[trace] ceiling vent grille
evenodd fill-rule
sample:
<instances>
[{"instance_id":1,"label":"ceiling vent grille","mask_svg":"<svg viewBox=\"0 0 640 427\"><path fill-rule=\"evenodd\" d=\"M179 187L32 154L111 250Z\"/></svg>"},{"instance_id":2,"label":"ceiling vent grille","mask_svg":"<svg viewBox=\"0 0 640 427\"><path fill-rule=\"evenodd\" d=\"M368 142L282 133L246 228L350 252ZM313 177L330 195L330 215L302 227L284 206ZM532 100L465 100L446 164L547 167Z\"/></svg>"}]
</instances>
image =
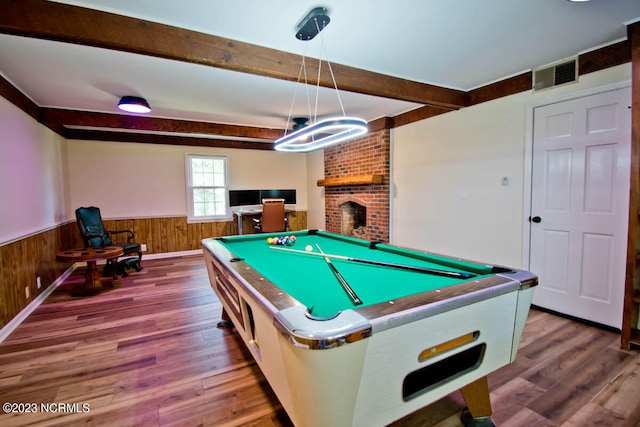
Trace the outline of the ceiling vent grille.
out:
<instances>
[{"instance_id":1,"label":"ceiling vent grille","mask_svg":"<svg viewBox=\"0 0 640 427\"><path fill-rule=\"evenodd\" d=\"M533 89L536 91L569 83L577 82L578 78L578 73L577 58L572 58L572 59L559 63L534 70L533 75Z\"/></svg>"}]
</instances>

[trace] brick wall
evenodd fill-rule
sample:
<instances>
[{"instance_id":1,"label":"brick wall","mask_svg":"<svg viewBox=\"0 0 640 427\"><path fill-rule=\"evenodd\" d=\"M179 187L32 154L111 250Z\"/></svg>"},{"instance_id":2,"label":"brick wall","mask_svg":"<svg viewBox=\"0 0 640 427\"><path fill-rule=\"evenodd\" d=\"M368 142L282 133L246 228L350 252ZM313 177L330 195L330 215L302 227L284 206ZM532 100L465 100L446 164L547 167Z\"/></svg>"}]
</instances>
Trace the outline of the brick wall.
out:
<instances>
[{"instance_id":1,"label":"brick wall","mask_svg":"<svg viewBox=\"0 0 640 427\"><path fill-rule=\"evenodd\" d=\"M358 186L325 187L325 205L326 217L325 226L327 231L341 233L342 214L339 206L346 202L354 202L366 207L367 239L375 241L389 242L389 210L390 206L389 191L390 159L390 130L382 130L368 135L362 138L327 148L324 152L324 160L325 178L336 178L369 174L379 174L384 176L382 184Z\"/></svg>"}]
</instances>

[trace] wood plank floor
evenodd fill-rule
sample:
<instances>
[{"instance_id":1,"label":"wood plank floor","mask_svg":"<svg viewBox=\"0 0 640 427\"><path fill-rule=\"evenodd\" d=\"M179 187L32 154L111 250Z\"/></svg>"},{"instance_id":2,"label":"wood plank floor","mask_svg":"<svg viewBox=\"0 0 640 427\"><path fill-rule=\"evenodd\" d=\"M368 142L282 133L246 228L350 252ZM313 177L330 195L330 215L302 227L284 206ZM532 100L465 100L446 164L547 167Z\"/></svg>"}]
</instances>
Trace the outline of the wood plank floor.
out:
<instances>
[{"instance_id":1,"label":"wood plank floor","mask_svg":"<svg viewBox=\"0 0 640 427\"><path fill-rule=\"evenodd\" d=\"M82 269L77 270L0 345L0 402L36 403L37 413L0 413L0 426L270 426L290 427L291 423L239 337L215 326L221 312L221 306L211 289L202 256L143 260L144 270L119 280L113 289L92 297L70 298L70 287L83 281ZM494 411L493 420L499 426L640 426L640 353L620 351L617 334L532 309L516 362L490 375L489 380ZM458 392L395 423L393 427L406 426L460 427L459 414L464 404Z\"/></svg>"}]
</instances>

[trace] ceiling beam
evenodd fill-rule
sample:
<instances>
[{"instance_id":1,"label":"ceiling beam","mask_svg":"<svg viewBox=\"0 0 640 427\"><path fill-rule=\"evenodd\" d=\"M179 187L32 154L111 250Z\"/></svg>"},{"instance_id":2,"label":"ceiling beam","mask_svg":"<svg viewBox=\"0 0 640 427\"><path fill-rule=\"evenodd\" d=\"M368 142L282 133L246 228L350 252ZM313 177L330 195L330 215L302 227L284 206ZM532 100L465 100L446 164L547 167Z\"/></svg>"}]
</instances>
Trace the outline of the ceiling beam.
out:
<instances>
[{"instance_id":1,"label":"ceiling beam","mask_svg":"<svg viewBox=\"0 0 640 427\"><path fill-rule=\"evenodd\" d=\"M259 150L274 150L273 143L256 142L252 142L203 137L187 137L179 135L166 135L146 133L136 133L112 131L105 131L90 129L66 129L63 135L66 139L72 139L88 141L109 141L137 143L160 144L187 146L210 147Z\"/></svg>"},{"instance_id":2,"label":"ceiling beam","mask_svg":"<svg viewBox=\"0 0 640 427\"><path fill-rule=\"evenodd\" d=\"M297 81L302 56L189 30L135 18L43 0L5 0L0 15L0 33L65 42L163 58L291 81ZM454 109L466 106L468 99L465 92L403 79L332 63L333 71L341 89L357 93ZM327 72L317 82L316 76L309 79L309 84L333 88L333 81ZM317 67L317 61L307 57L309 67Z\"/></svg>"},{"instance_id":3,"label":"ceiling beam","mask_svg":"<svg viewBox=\"0 0 640 427\"><path fill-rule=\"evenodd\" d=\"M241 138L247 140L268 140L272 141L283 136L284 129L277 129L253 127L184 120L138 116L48 108L40 108L40 121L50 128L61 134L67 133L70 127L107 128L106 129L120 130L124 129L140 133L149 132L161 132L200 135L214 135L225 137Z\"/></svg>"},{"instance_id":4,"label":"ceiling beam","mask_svg":"<svg viewBox=\"0 0 640 427\"><path fill-rule=\"evenodd\" d=\"M628 40L624 40L617 43L610 45L588 52L579 55L578 64L579 75L582 75L598 71L621 64L626 63L631 61L631 42Z\"/></svg>"},{"instance_id":5,"label":"ceiling beam","mask_svg":"<svg viewBox=\"0 0 640 427\"><path fill-rule=\"evenodd\" d=\"M531 71L529 71L491 84L480 87L469 92L470 101L471 105L474 105L522 92L528 91L532 89L532 83L533 75Z\"/></svg>"},{"instance_id":6,"label":"ceiling beam","mask_svg":"<svg viewBox=\"0 0 640 427\"><path fill-rule=\"evenodd\" d=\"M34 119L39 120L39 106L18 89L15 86L0 75L0 95L15 105Z\"/></svg>"}]
</instances>

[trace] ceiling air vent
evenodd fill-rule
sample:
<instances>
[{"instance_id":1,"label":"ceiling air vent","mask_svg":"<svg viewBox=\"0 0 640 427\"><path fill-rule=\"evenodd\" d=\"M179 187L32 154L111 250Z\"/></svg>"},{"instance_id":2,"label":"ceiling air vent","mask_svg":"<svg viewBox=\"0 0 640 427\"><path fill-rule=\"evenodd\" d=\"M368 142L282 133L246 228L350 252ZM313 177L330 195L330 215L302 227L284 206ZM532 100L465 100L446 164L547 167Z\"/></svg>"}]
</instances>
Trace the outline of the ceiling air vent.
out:
<instances>
[{"instance_id":1,"label":"ceiling air vent","mask_svg":"<svg viewBox=\"0 0 640 427\"><path fill-rule=\"evenodd\" d=\"M534 70L533 75L533 89L536 91L569 83L576 82L578 74L577 65L577 57L566 61Z\"/></svg>"}]
</instances>

